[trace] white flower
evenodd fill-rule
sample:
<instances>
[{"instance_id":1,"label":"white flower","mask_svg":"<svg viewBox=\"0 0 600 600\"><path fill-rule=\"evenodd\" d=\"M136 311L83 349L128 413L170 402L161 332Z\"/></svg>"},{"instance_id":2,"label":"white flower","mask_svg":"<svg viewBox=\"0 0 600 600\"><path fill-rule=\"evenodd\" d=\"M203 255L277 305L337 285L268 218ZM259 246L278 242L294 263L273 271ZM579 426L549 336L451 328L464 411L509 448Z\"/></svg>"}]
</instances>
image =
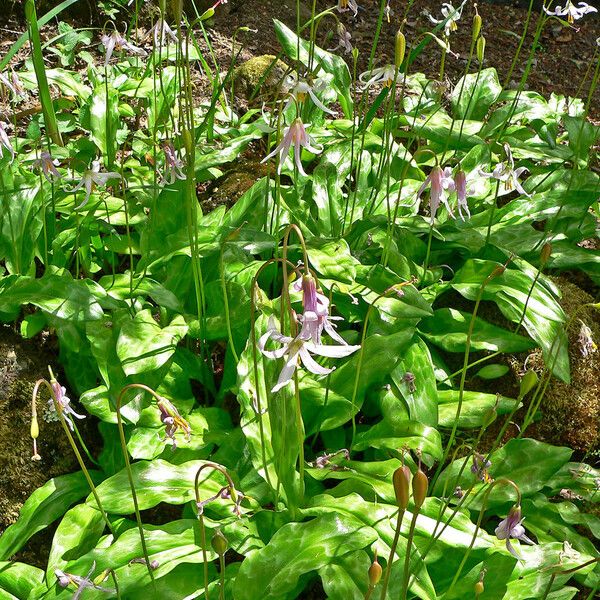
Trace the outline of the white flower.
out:
<instances>
[{"instance_id":1,"label":"white flower","mask_svg":"<svg viewBox=\"0 0 600 600\"><path fill-rule=\"evenodd\" d=\"M338 50L343 49L346 54L352 54L353 48L351 41L351 35L344 26L344 25L338 22L337 30L338 38L339 38L337 46L328 49L329 52L333 52Z\"/></svg>"},{"instance_id":2,"label":"white flower","mask_svg":"<svg viewBox=\"0 0 600 600\"><path fill-rule=\"evenodd\" d=\"M104 66L107 66L115 50L120 51L124 49L128 50L132 54L140 56L146 56L147 54L144 50L128 42L118 31L114 31L111 35L104 34L101 38L102 45L104 46L106 53Z\"/></svg>"},{"instance_id":3,"label":"white flower","mask_svg":"<svg viewBox=\"0 0 600 600\"><path fill-rule=\"evenodd\" d=\"M384 86L391 87L397 74L397 68L393 65L389 64L363 73L359 76L359 80L363 85L365 89L375 84L383 83Z\"/></svg>"},{"instance_id":4,"label":"white flower","mask_svg":"<svg viewBox=\"0 0 600 600\"><path fill-rule=\"evenodd\" d=\"M568 0L566 5L563 7L559 6L553 11L548 10L545 6L543 7L545 12L549 15L554 16L567 16L568 23L572 23L581 18L586 14L590 13L597 12L596 8L584 2L579 2L577 6L570 0Z\"/></svg>"},{"instance_id":5,"label":"white flower","mask_svg":"<svg viewBox=\"0 0 600 600\"><path fill-rule=\"evenodd\" d=\"M157 47L164 46L166 41L170 40L176 44L178 43L178 39L175 33L166 22L164 19L159 19L156 23L152 30L153 34L154 44Z\"/></svg>"},{"instance_id":6,"label":"white flower","mask_svg":"<svg viewBox=\"0 0 600 600\"><path fill-rule=\"evenodd\" d=\"M94 561L89 571L85 577L83 577L69 573L64 572L59 569L55 569L54 573L57 580L58 585L63 588L73 585L77 588L71 600L79 600L81 597L85 589L93 589L107 593L112 593L113 590L96 585L91 577L96 568L96 562Z\"/></svg>"},{"instance_id":7,"label":"white flower","mask_svg":"<svg viewBox=\"0 0 600 600\"><path fill-rule=\"evenodd\" d=\"M56 168L60 164L58 160L53 158L49 152L44 151L40 153L40 157L33 162L33 167L40 169L46 180L51 183L53 179L59 180L62 177Z\"/></svg>"},{"instance_id":8,"label":"white flower","mask_svg":"<svg viewBox=\"0 0 600 600\"><path fill-rule=\"evenodd\" d=\"M480 175L486 178L494 178L504 183L505 190L509 191L515 189L521 194L530 197L530 194L527 193L521 185L518 179L520 175L528 170L526 167L520 167L514 170L514 162L509 144L504 144L504 149L507 157L507 161L497 165L491 173L486 172L482 170L479 171Z\"/></svg>"},{"instance_id":9,"label":"white flower","mask_svg":"<svg viewBox=\"0 0 600 600\"><path fill-rule=\"evenodd\" d=\"M504 520L503 519L495 530L496 537L501 540L506 540L506 548L517 560L523 560L517 552L511 544L511 538L516 539L534 546L534 542L525 534L525 530L522 525L521 508L517 505L510 509L508 516Z\"/></svg>"},{"instance_id":10,"label":"white flower","mask_svg":"<svg viewBox=\"0 0 600 600\"><path fill-rule=\"evenodd\" d=\"M316 147L312 145L312 140L306 131L305 126L300 118L296 118L288 128L284 132L283 138L273 151L264 158L261 162L262 164L277 153L279 157L278 174L293 144L294 150L294 159L299 172L306 177L301 161L301 147L305 147L310 152L317 154L322 151L322 147Z\"/></svg>"},{"instance_id":11,"label":"white flower","mask_svg":"<svg viewBox=\"0 0 600 600\"><path fill-rule=\"evenodd\" d=\"M316 106L323 111L334 116L335 112L324 106L315 94L314 90L320 88L321 82L317 81L313 87L304 80L299 79L296 73L291 73L286 79L283 88L291 95L290 102L286 105L286 109L291 102L292 98L301 103L305 101L307 94Z\"/></svg>"},{"instance_id":12,"label":"white flower","mask_svg":"<svg viewBox=\"0 0 600 600\"><path fill-rule=\"evenodd\" d=\"M358 12L359 7L355 0L338 0L337 6L337 10L341 13L349 11L353 11L353 16L356 17Z\"/></svg>"},{"instance_id":13,"label":"white flower","mask_svg":"<svg viewBox=\"0 0 600 600\"><path fill-rule=\"evenodd\" d=\"M272 359L286 358L284 366L281 371L276 384L272 389L273 394L291 382L299 360L309 372L318 375L327 375L335 369L322 367L312 358L311 354L319 355L324 357L339 358L347 356L358 350L361 346L339 345L327 345L317 344L310 340L311 336L311 328L318 320L318 315L305 311L302 320L302 329L296 338L283 335L278 331L274 319L270 318L268 331L258 340L258 347L262 354ZM272 351L266 350L266 344L269 338L282 345L280 348Z\"/></svg>"},{"instance_id":14,"label":"white flower","mask_svg":"<svg viewBox=\"0 0 600 600\"><path fill-rule=\"evenodd\" d=\"M450 33L458 29L457 22L461 17L466 0L464 0L458 8L454 8L452 4L443 2L441 10L443 19L436 19L430 14L428 14L430 21L436 24L445 23L444 29L445 31L445 36L448 37Z\"/></svg>"},{"instance_id":15,"label":"white flower","mask_svg":"<svg viewBox=\"0 0 600 600\"><path fill-rule=\"evenodd\" d=\"M78 419L83 419L86 417L75 412L70 405L70 400L66 395L66 389L55 380L52 380L51 384L56 400L56 405L55 405L54 401L51 397L48 402L48 407L51 413L56 411L56 406L57 405L59 410L63 416L69 427L73 432L74 426L72 419L72 416Z\"/></svg>"},{"instance_id":16,"label":"white flower","mask_svg":"<svg viewBox=\"0 0 600 600\"><path fill-rule=\"evenodd\" d=\"M3 152L2 148L4 148L10 152L11 156L11 161L14 160L15 153L7 133L6 129L8 125L4 122L0 120L0 158L3 158Z\"/></svg>"},{"instance_id":17,"label":"white flower","mask_svg":"<svg viewBox=\"0 0 600 600\"><path fill-rule=\"evenodd\" d=\"M84 201L74 210L79 210L87 203L92 192L95 186L105 186L110 179L117 179L121 177L120 173L112 172L100 173L100 161L93 161L92 168L85 171L84 172L80 181L74 188L66 191L69 193L74 193L83 187L85 187L86 193Z\"/></svg>"}]
</instances>

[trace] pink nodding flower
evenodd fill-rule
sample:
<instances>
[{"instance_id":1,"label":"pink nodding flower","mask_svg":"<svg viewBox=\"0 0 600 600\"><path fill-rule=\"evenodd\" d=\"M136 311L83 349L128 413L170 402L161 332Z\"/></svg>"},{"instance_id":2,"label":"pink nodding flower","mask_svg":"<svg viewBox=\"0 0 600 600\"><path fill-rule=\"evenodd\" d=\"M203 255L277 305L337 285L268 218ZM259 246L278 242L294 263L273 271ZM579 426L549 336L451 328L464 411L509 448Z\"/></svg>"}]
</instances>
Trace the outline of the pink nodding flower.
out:
<instances>
[{"instance_id":1,"label":"pink nodding flower","mask_svg":"<svg viewBox=\"0 0 600 600\"><path fill-rule=\"evenodd\" d=\"M419 189L417 195L418 200L429 184L430 186L430 205L431 223L433 223L438 209L441 202L445 205L450 215L454 217L452 210L448 202L447 197L446 190L454 191L455 187L455 183L452 177L452 171L450 167L443 169L436 165L427 177Z\"/></svg>"},{"instance_id":2,"label":"pink nodding flower","mask_svg":"<svg viewBox=\"0 0 600 600\"><path fill-rule=\"evenodd\" d=\"M273 151L264 158L261 163L265 162L270 158L278 154L279 158L279 162L277 172L279 173L292 145L294 149L294 160L299 172L306 177L306 174L302 166L301 159L301 147L305 147L310 152L317 154L322 151L322 147L317 147L312 145L313 143L306 131L305 126L300 118L296 118L288 128L284 132L283 138Z\"/></svg>"},{"instance_id":3,"label":"pink nodding flower","mask_svg":"<svg viewBox=\"0 0 600 600\"><path fill-rule=\"evenodd\" d=\"M38 158L33 163L33 167L40 169L45 179L51 183L53 179L61 179L62 177L56 167L60 164L58 160L53 158L49 152L43 151Z\"/></svg>"},{"instance_id":4,"label":"pink nodding flower","mask_svg":"<svg viewBox=\"0 0 600 600\"><path fill-rule=\"evenodd\" d=\"M464 222L465 218L463 211L470 218L470 213L467 198L467 182L465 170L459 169L454 177L454 186L457 197L457 206L460 217Z\"/></svg>"},{"instance_id":5,"label":"pink nodding flower","mask_svg":"<svg viewBox=\"0 0 600 600\"><path fill-rule=\"evenodd\" d=\"M496 537L501 540L506 540L506 547L509 552L519 560L523 558L519 555L510 542L511 538L516 539L531 545L535 544L532 540L528 538L522 525L521 507L518 505L510 509L508 516L504 520L503 519L495 530Z\"/></svg>"}]
</instances>

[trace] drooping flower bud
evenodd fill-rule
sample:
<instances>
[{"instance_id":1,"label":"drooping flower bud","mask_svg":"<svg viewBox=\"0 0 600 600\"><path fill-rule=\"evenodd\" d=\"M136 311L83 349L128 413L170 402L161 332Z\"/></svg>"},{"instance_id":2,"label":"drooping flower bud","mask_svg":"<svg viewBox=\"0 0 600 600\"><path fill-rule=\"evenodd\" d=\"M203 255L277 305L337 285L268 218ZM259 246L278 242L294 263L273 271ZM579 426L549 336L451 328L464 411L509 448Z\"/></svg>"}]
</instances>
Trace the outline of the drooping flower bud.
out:
<instances>
[{"instance_id":1,"label":"drooping flower bud","mask_svg":"<svg viewBox=\"0 0 600 600\"><path fill-rule=\"evenodd\" d=\"M545 265L549 259L551 255L552 251L552 247L551 243L547 242L546 242L542 248L540 255L540 261L542 265Z\"/></svg>"},{"instance_id":2,"label":"drooping flower bud","mask_svg":"<svg viewBox=\"0 0 600 600\"><path fill-rule=\"evenodd\" d=\"M374 561L369 568L368 573L370 587L375 587L379 582L381 578L382 574L382 569L381 565L377 562L377 554L375 553Z\"/></svg>"},{"instance_id":3,"label":"drooping flower bud","mask_svg":"<svg viewBox=\"0 0 600 600\"><path fill-rule=\"evenodd\" d=\"M223 534L220 529L217 529L213 536L211 540L211 544L214 551L220 556L224 555L227 550L228 546L228 542L226 538Z\"/></svg>"},{"instance_id":4,"label":"drooping flower bud","mask_svg":"<svg viewBox=\"0 0 600 600\"><path fill-rule=\"evenodd\" d=\"M395 65L398 69L402 64L405 56L406 44L406 40L404 35L400 29L396 34L395 41Z\"/></svg>"},{"instance_id":5,"label":"drooping flower bud","mask_svg":"<svg viewBox=\"0 0 600 600\"><path fill-rule=\"evenodd\" d=\"M484 585L482 581L477 581L474 586L474 590L476 597L479 597L484 591Z\"/></svg>"},{"instance_id":6,"label":"drooping flower bud","mask_svg":"<svg viewBox=\"0 0 600 600\"><path fill-rule=\"evenodd\" d=\"M480 36L477 41L476 46L476 52L479 63L483 63L485 48L486 41L484 36Z\"/></svg>"},{"instance_id":7,"label":"drooping flower bud","mask_svg":"<svg viewBox=\"0 0 600 600\"><path fill-rule=\"evenodd\" d=\"M420 509L424 501L427 496L428 486L428 479L424 472L419 468L415 474L412 481L413 498L416 509Z\"/></svg>"},{"instance_id":8,"label":"drooping flower bud","mask_svg":"<svg viewBox=\"0 0 600 600\"><path fill-rule=\"evenodd\" d=\"M397 503L400 509L405 510L408 505L409 499L409 495L410 469L406 466L402 466L395 470L393 476L393 485Z\"/></svg>"}]
</instances>

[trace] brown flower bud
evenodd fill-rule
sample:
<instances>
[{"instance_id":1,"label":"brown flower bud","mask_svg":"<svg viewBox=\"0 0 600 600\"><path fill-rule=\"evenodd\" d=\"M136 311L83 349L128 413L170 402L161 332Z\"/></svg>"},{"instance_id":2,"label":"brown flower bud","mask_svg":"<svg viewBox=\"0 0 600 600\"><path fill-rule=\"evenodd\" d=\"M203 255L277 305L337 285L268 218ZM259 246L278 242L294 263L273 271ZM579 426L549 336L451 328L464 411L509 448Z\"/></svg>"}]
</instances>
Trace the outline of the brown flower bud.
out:
<instances>
[{"instance_id":1,"label":"brown flower bud","mask_svg":"<svg viewBox=\"0 0 600 600\"><path fill-rule=\"evenodd\" d=\"M413 477L412 486L414 503L416 508L419 510L427 496L428 486L428 479L424 472L419 468Z\"/></svg>"},{"instance_id":2,"label":"brown flower bud","mask_svg":"<svg viewBox=\"0 0 600 600\"><path fill-rule=\"evenodd\" d=\"M375 558L368 571L369 583L371 587L375 587L381 579L382 573L382 569L381 565L377 562L377 555L375 555Z\"/></svg>"},{"instance_id":3,"label":"brown flower bud","mask_svg":"<svg viewBox=\"0 0 600 600\"><path fill-rule=\"evenodd\" d=\"M399 507L404 510L408 506L409 498L409 493L410 470L405 466L397 468L393 475L393 484L397 503Z\"/></svg>"},{"instance_id":4,"label":"brown flower bud","mask_svg":"<svg viewBox=\"0 0 600 600\"><path fill-rule=\"evenodd\" d=\"M546 242L542 248L540 255L540 261L542 265L545 265L549 259L551 255L552 251L552 247L551 243L547 242Z\"/></svg>"}]
</instances>

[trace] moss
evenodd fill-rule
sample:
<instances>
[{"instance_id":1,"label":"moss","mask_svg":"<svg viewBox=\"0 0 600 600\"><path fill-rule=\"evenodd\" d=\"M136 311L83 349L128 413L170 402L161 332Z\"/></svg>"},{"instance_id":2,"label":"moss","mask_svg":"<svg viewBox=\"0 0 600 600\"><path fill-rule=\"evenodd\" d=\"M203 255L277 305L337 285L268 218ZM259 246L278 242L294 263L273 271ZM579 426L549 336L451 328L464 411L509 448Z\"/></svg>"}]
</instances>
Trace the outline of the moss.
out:
<instances>
[{"instance_id":1,"label":"moss","mask_svg":"<svg viewBox=\"0 0 600 600\"><path fill-rule=\"evenodd\" d=\"M249 101L253 95L257 98L264 100L270 96L276 95L280 87L288 68L286 64L272 55L261 55L252 58L246 61L234 69L233 73L234 91L238 97L240 96Z\"/></svg>"},{"instance_id":2,"label":"moss","mask_svg":"<svg viewBox=\"0 0 600 600\"><path fill-rule=\"evenodd\" d=\"M543 418L538 428L540 436L553 443L569 446L576 450L586 453L598 448L600 444L600 351L593 352L586 357L582 355L579 334L581 325L579 318L591 329L593 339L600 342L600 321L596 310L584 305L595 301L590 295L565 279L557 278L556 282L562 293L561 305L569 317L578 313L569 331L569 353L571 365L571 384L566 384L553 378L542 403Z\"/></svg>"}]
</instances>

